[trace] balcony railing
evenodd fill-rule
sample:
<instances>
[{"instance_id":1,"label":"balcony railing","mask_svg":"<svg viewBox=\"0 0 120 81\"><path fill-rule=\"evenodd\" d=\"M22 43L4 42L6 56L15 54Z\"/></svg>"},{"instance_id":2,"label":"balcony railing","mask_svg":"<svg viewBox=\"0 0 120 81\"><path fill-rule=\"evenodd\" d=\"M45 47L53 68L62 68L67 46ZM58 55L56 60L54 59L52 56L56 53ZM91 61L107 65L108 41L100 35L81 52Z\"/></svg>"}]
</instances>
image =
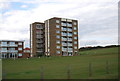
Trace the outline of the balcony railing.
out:
<instances>
[{"instance_id":1,"label":"balcony railing","mask_svg":"<svg viewBox=\"0 0 120 81\"><path fill-rule=\"evenodd\" d=\"M9 50L6 52L18 52L18 50Z\"/></svg>"},{"instance_id":2,"label":"balcony railing","mask_svg":"<svg viewBox=\"0 0 120 81\"><path fill-rule=\"evenodd\" d=\"M62 29L62 31L67 31L67 29Z\"/></svg>"},{"instance_id":3,"label":"balcony railing","mask_svg":"<svg viewBox=\"0 0 120 81\"><path fill-rule=\"evenodd\" d=\"M10 46L10 44L7 46L13 47L17 47L19 45L13 44L14 45L11 44Z\"/></svg>"},{"instance_id":4,"label":"balcony railing","mask_svg":"<svg viewBox=\"0 0 120 81\"><path fill-rule=\"evenodd\" d=\"M72 41L72 39L68 39L68 41Z\"/></svg>"},{"instance_id":5,"label":"balcony railing","mask_svg":"<svg viewBox=\"0 0 120 81\"><path fill-rule=\"evenodd\" d=\"M67 22L72 22L72 20L71 19L67 19Z\"/></svg>"},{"instance_id":6,"label":"balcony railing","mask_svg":"<svg viewBox=\"0 0 120 81\"><path fill-rule=\"evenodd\" d=\"M62 43L62 46L67 46L67 43Z\"/></svg>"},{"instance_id":7,"label":"balcony railing","mask_svg":"<svg viewBox=\"0 0 120 81\"><path fill-rule=\"evenodd\" d=\"M44 47L42 46L44 45L38 45L35 47L40 48Z\"/></svg>"},{"instance_id":8,"label":"balcony railing","mask_svg":"<svg viewBox=\"0 0 120 81\"><path fill-rule=\"evenodd\" d=\"M67 24L65 23L61 23L61 26L67 26Z\"/></svg>"},{"instance_id":9,"label":"balcony railing","mask_svg":"<svg viewBox=\"0 0 120 81\"><path fill-rule=\"evenodd\" d=\"M62 51L67 51L67 48L62 48Z\"/></svg>"},{"instance_id":10,"label":"balcony railing","mask_svg":"<svg viewBox=\"0 0 120 81\"><path fill-rule=\"evenodd\" d=\"M66 19L64 18L62 18L61 21L66 21Z\"/></svg>"},{"instance_id":11,"label":"balcony railing","mask_svg":"<svg viewBox=\"0 0 120 81\"><path fill-rule=\"evenodd\" d=\"M72 48L68 48L68 52L72 52L74 50Z\"/></svg>"},{"instance_id":12,"label":"balcony railing","mask_svg":"<svg viewBox=\"0 0 120 81\"><path fill-rule=\"evenodd\" d=\"M62 41L67 41L67 39L66 38L62 38Z\"/></svg>"},{"instance_id":13,"label":"balcony railing","mask_svg":"<svg viewBox=\"0 0 120 81\"><path fill-rule=\"evenodd\" d=\"M73 36L69 34L68 36Z\"/></svg>"},{"instance_id":14,"label":"balcony railing","mask_svg":"<svg viewBox=\"0 0 120 81\"><path fill-rule=\"evenodd\" d=\"M43 34L43 32L36 32L37 35Z\"/></svg>"},{"instance_id":15,"label":"balcony railing","mask_svg":"<svg viewBox=\"0 0 120 81\"><path fill-rule=\"evenodd\" d=\"M35 42L39 43L43 43L43 41L36 40L38 41Z\"/></svg>"},{"instance_id":16,"label":"balcony railing","mask_svg":"<svg viewBox=\"0 0 120 81\"><path fill-rule=\"evenodd\" d=\"M68 29L69 32L72 32L72 29Z\"/></svg>"},{"instance_id":17,"label":"balcony railing","mask_svg":"<svg viewBox=\"0 0 120 81\"><path fill-rule=\"evenodd\" d=\"M37 52L43 52L43 50L37 50Z\"/></svg>"},{"instance_id":18,"label":"balcony railing","mask_svg":"<svg viewBox=\"0 0 120 81\"><path fill-rule=\"evenodd\" d=\"M43 36L41 35L37 36L35 37L37 38L43 38Z\"/></svg>"},{"instance_id":19,"label":"balcony railing","mask_svg":"<svg viewBox=\"0 0 120 81\"><path fill-rule=\"evenodd\" d=\"M17 47L19 45L15 44L9 44L3 45L1 44L0 46L3 47Z\"/></svg>"},{"instance_id":20,"label":"balcony railing","mask_svg":"<svg viewBox=\"0 0 120 81\"><path fill-rule=\"evenodd\" d=\"M62 36L67 36L67 34L62 34Z\"/></svg>"},{"instance_id":21,"label":"balcony railing","mask_svg":"<svg viewBox=\"0 0 120 81\"><path fill-rule=\"evenodd\" d=\"M72 27L72 24L67 23L68 28L69 27Z\"/></svg>"},{"instance_id":22,"label":"balcony railing","mask_svg":"<svg viewBox=\"0 0 120 81\"><path fill-rule=\"evenodd\" d=\"M68 43L68 46L72 46L72 44Z\"/></svg>"},{"instance_id":23,"label":"balcony railing","mask_svg":"<svg viewBox=\"0 0 120 81\"><path fill-rule=\"evenodd\" d=\"M7 52L7 50L1 50L1 52Z\"/></svg>"},{"instance_id":24,"label":"balcony railing","mask_svg":"<svg viewBox=\"0 0 120 81\"><path fill-rule=\"evenodd\" d=\"M7 44L3 45L2 43L0 46L9 46Z\"/></svg>"}]
</instances>

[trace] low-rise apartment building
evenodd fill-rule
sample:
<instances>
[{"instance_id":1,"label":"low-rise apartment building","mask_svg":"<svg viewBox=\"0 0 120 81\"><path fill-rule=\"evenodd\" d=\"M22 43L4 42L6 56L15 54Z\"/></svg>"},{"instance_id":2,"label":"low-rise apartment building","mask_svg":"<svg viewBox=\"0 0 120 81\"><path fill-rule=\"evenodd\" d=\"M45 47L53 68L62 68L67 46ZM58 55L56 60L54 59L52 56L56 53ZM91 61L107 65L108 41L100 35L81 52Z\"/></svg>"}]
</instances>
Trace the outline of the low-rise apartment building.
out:
<instances>
[{"instance_id":1,"label":"low-rise apartment building","mask_svg":"<svg viewBox=\"0 0 120 81\"><path fill-rule=\"evenodd\" d=\"M0 58L21 58L23 54L23 51L24 47L23 49L24 45L24 41L8 40L0 40Z\"/></svg>"}]
</instances>

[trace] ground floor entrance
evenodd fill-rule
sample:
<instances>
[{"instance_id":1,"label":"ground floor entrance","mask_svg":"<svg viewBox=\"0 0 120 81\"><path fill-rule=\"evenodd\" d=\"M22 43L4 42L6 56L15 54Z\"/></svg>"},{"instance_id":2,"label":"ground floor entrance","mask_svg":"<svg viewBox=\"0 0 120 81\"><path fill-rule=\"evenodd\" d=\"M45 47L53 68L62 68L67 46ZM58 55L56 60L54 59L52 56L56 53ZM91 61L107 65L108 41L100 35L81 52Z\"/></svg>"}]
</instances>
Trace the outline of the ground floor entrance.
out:
<instances>
[{"instance_id":1,"label":"ground floor entrance","mask_svg":"<svg viewBox=\"0 0 120 81\"><path fill-rule=\"evenodd\" d=\"M0 58L18 58L18 57L17 53L0 53Z\"/></svg>"}]
</instances>

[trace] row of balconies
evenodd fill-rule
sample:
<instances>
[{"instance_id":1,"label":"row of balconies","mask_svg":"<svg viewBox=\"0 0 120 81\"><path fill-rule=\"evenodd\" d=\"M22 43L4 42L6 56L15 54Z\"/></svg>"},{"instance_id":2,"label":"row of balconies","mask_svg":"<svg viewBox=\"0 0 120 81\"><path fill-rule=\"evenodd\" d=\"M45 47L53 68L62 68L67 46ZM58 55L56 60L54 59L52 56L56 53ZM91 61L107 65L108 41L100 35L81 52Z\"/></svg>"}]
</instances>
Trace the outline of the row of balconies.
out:
<instances>
[{"instance_id":1,"label":"row of balconies","mask_svg":"<svg viewBox=\"0 0 120 81\"><path fill-rule=\"evenodd\" d=\"M39 35L43 34L43 32L36 32L37 35Z\"/></svg>"},{"instance_id":2,"label":"row of balconies","mask_svg":"<svg viewBox=\"0 0 120 81\"><path fill-rule=\"evenodd\" d=\"M43 41L42 40L38 40L35 42L39 43L43 43Z\"/></svg>"},{"instance_id":3,"label":"row of balconies","mask_svg":"<svg viewBox=\"0 0 120 81\"><path fill-rule=\"evenodd\" d=\"M62 43L62 46L72 46L72 43Z\"/></svg>"},{"instance_id":4,"label":"row of balconies","mask_svg":"<svg viewBox=\"0 0 120 81\"><path fill-rule=\"evenodd\" d=\"M62 51L66 51L71 52L74 50L71 48L62 48Z\"/></svg>"},{"instance_id":5,"label":"row of balconies","mask_svg":"<svg viewBox=\"0 0 120 81\"><path fill-rule=\"evenodd\" d=\"M71 21L73 20L69 19L62 18L61 21L62 21L73 22Z\"/></svg>"},{"instance_id":6,"label":"row of balconies","mask_svg":"<svg viewBox=\"0 0 120 81\"><path fill-rule=\"evenodd\" d=\"M0 52L18 52L18 50L1 50Z\"/></svg>"},{"instance_id":7,"label":"row of balconies","mask_svg":"<svg viewBox=\"0 0 120 81\"><path fill-rule=\"evenodd\" d=\"M72 39L62 38L62 41L72 41Z\"/></svg>"},{"instance_id":8,"label":"row of balconies","mask_svg":"<svg viewBox=\"0 0 120 81\"><path fill-rule=\"evenodd\" d=\"M61 23L61 27L62 26L72 27L72 24L66 23Z\"/></svg>"},{"instance_id":9,"label":"row of balconies","mask_svg":"<svg viewBox=\"0 0 120 81\"><path fill-rule=\"evenodd\" d=\"M43 48L45 46L43 45L38 45L35 47L39 48Z\"/></svg>"},{"instance_id":10,"label":"row of balconies","mask_svg":"<svg viewBox=\"0 0 120 81\"><path fill-rule=\"evenodd\" d=\"M2 46L9 47L18 47L18 45L16 44L11 44L13 45L7 44L3 44L5 45L0 44L1 48Z\"/></svg>"},{"instance_id":11,"label":"row of balconies","mask_svg":"<svg viewBox=\"0 0 120 81\"><path fill-rule=\"evenodd\" d=\"M37 35L36 38L43 38L43 36L41 35Z\"/></svg>"},{"instance_id":12,"label":"row of balconies","mask_svg":"<svg viewBox=\"0 0 120 81\"><path fill-rule=\"evenodd\" d=\"M70 36L71 38L72 34L67 34L63 33L60 35L65 36Z\"/></svg>"},{"instance_id":13,"label":"row of balconies","mask_svg":"<svg viewBox=\"0 0 120 81\"><path fill-rule=\"evenodd\" d=\"M72 29L70 29L62 28L62 31L69 31L70 32L71 31L72 33Z\"/></svg>"}]
</instances>

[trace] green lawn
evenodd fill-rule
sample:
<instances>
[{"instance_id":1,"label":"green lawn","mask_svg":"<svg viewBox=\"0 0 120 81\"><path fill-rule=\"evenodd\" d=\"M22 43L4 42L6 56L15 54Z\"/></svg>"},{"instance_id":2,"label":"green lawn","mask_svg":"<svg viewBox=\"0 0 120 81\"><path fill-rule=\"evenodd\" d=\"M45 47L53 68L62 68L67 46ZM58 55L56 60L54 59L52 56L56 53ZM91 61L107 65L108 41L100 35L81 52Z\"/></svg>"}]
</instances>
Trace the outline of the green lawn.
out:
<instances>
[{"instance_id":1,"label":"green lawn","mask_svg":"<svg viewBox=\"0 0 120 81\"><path fill-rule=\"evenodd\" d=\"M53 57L45 58L47 57L37 58L33 58L27 59L23 58L14 60L15 59L5 59L1 62L3 62L3 66L4 76L6 79L40 79L42 74L44 79L67 79L68 74L67 76L68 69L70 69L70 78L73 79L89 79L87 78L94 79L113 79L117 78L118 74L118 48L116 47L112 48L108 48L100 49L86 51L82 51L81 50L80 55L76 56L66 57ZM92 64L92 75L90 78L89 73L89 62L93 63ZM108 67L109 65L108 71L109 69L109 74L106 73L106 61L108 61ZM43 70L40 69L43 67Z\"/></svg>"}]
</instances>

